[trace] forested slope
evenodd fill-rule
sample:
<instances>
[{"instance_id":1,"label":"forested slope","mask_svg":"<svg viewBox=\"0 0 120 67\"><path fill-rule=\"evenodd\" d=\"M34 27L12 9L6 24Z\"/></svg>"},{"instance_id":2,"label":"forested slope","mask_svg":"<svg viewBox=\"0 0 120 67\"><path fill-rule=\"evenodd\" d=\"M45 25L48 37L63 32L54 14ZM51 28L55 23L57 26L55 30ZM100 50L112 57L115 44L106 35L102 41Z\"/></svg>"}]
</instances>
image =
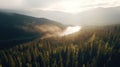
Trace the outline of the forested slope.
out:
<instances>
[{"instance_id":1,"label":"forested slope","mask_svg":"<svg viewBox=\"0 0 120 67\"><path fill-rule=\"evenodd\" d=\"M77 33L76 34L61 38L56 38L58 37L53 38L43 39L44 40L38 39L37 39L31 42L24 44L19 45L9 49L5 49L0 51L0 66L3 67L120 67L120 25L115 25L111 26L106 26L95 28L84 29Z\"/></svg>"}]
</instances>

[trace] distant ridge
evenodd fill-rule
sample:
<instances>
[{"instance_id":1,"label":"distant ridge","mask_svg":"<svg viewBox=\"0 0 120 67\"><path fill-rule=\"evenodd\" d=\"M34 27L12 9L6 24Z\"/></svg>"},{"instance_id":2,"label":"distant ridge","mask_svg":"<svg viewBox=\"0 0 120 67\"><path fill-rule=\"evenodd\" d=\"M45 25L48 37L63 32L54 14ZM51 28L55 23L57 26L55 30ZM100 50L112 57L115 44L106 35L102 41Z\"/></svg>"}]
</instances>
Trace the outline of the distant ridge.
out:
<instances>
[{"instance_id":1,"label":"distant ridge","mask_svg":"<svg viewBox=\"0 0 120 67\"><path fill-rule=\"evenodd\" d=\"M0 11L0 20L1 18L0 23L0 45L2 45L3 45L5 41L5 44L10 44L6 42L8 42L12 40L13 40L13 43L11 44L14 44L14 41L21 40L22 40L22 39L27 41L26 39L30 40L33 39L40 37L44 34L42 33L44 32L36 30L35 26L38 25L36 26L44 25L51 26L49 25L55 26L61 29L64 29L65 27L65 26L55 21L50 20L45 18L37 18L33 17L20 14L15 13L7 12ZM15 45L17 43L16 41ZM2 44L1 43L2 41Z\"/></svg>"}]
</instances>

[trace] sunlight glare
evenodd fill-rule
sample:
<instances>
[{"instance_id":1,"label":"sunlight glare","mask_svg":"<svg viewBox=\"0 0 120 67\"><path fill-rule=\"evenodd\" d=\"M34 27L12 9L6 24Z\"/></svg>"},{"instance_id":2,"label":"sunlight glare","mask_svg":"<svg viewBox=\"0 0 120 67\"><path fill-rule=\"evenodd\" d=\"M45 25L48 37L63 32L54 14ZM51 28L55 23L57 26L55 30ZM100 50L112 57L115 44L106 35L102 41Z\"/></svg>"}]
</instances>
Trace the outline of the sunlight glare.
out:
<instances>
[{"instance_id":1,"label":"sunlight glare","mask_svg":"<svg viewBox=\"0 0 120 67\"><path fill-rule=\"evenodd\" d=\"M83 27L79 26L70 26L68 27L64 30L60 36L64 36L75 33L79 31L81 31L79 30Z\"/></svg>"}]
</instances>

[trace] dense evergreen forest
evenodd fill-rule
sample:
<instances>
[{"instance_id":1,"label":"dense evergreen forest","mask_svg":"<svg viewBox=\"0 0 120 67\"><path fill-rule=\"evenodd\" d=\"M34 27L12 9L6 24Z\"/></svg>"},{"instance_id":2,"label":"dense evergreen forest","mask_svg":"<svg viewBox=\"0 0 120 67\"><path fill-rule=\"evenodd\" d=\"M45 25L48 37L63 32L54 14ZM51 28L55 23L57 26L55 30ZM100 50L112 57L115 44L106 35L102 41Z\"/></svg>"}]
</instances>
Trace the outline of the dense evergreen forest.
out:
<instances>
[{"instance_id":1,"label":"dense evergreen forest","mask_svg":"<svg viewBox=\"0 0 120 67\"><path fill-rule=\"evenodd\" d=\"M82 30L77 33L67 36L61 38L59 37L49 38L45 39L41 39L39 38L35 40L25 44L18 45L8 49L4 49L0 50L0 67L120 67L120 25L113 25L111 26L96 27L91 28L87 27L82 29Z\"/></svg>"}]
</instances>

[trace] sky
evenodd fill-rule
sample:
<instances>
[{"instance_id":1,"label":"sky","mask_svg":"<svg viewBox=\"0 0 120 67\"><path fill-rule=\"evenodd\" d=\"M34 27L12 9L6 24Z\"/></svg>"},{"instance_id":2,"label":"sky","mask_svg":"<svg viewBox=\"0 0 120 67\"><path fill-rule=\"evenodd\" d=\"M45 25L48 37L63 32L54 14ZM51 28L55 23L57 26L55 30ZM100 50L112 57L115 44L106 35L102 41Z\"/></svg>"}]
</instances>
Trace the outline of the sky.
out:
<instances>
[{"instance_id":1,"label":"sky","mask_svg":"<svg viewBox=\"0 0 120 67\"><path fill-rule=\"evenodd\" d=\"M20 9L25 10L29 10L33 11L37 10L52 11L57 11L69 13L74 14L85 11L91 9L99 7L105 7L103 8L112 7L120 6L120 0L0 0L0 9L9 9L22 10Z\"/></svg>"},{"instance_id":2,"label":"sky","mask_svg":"<svg viewBox=\"0 0 120 67\"><path fill-rule=\"evenodd\" d=\"M8 13L10 11L14 13L15 11L15 13L27 15L40 18L44 18L52 20L59 22L63 24L72 25L86 25L97 24L95 25L104 24L116 23L120 22L120 18L119 20L120 14L120 0L0 0L0 9L2 9L0 10L7 9Z\"/></svg>"}]
</instances>

